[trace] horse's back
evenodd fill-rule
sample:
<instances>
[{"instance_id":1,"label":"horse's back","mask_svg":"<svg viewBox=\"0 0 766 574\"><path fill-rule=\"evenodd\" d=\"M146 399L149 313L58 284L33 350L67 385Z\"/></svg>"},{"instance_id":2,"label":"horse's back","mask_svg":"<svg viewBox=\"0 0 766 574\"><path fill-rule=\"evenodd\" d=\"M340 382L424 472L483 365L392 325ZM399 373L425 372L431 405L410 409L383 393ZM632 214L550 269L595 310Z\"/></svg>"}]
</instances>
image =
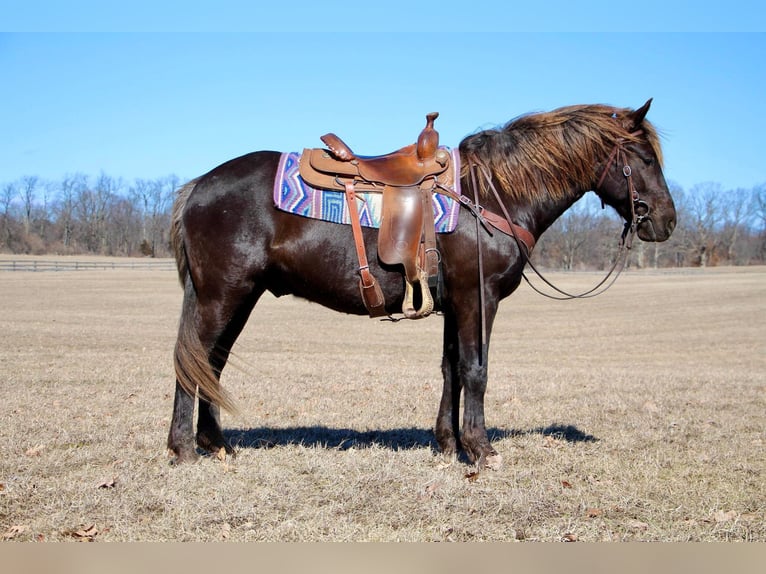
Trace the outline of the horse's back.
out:
<instances>
[{"instance_id":1,"label":"horse's back","mask_svg":"<svg viewBox=\"0 0 766 574\"><path fill-rule=\"evenodd\" d=\"M255 151L224 162L198 178L194 189L187 200L187 208L194 206L211 205L231 197L239 196L241 200L258 200L260 195L266 195L269 200L267 190L273 189L273 183L281 153L272 151Z\"/></svg>"}]
</instances>

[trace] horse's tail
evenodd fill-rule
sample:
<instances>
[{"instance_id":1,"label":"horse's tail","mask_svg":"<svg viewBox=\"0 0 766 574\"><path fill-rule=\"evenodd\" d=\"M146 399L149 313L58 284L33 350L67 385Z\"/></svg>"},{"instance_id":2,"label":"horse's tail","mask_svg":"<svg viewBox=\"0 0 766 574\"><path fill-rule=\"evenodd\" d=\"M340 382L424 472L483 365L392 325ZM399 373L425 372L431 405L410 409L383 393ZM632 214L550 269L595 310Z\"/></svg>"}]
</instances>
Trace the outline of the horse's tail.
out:
<instances>
[{"instance_id":1,"label":"horse's tail","mask_svg":"<svg viewBox=\"0 0 766 574\"><path fill-rule=\"evenodd\" d=\"M188 264L186 256L185 243L185 235L182 220L183 211L190 195L196 185L198 178L190 181L179 188L176 192L176 196L172 210L170 232L170 238L172 247L176 262L180 283L184 287L188 273Z\"/></svg>"},{"instance_id":2,"label":"horse's tail","mask_svg":"<svg viewBox=\"0 0 766 574\"><path fill-rule=\"evenodd\" d=\"M205 348L200 340L197 328L199 321L198 299L189 271L185 242L185 231L182 219L183 209L198 180L193 180L178 189L172 212L171 231L171 241L181 284L184 288L184 298L174 356L176 378L181 387L192 397L199 391L200 398L223 408L234 414L237 410L234 402L221 386L218 377L210 365L210 350Z\"/></svg>"}]
</instances>

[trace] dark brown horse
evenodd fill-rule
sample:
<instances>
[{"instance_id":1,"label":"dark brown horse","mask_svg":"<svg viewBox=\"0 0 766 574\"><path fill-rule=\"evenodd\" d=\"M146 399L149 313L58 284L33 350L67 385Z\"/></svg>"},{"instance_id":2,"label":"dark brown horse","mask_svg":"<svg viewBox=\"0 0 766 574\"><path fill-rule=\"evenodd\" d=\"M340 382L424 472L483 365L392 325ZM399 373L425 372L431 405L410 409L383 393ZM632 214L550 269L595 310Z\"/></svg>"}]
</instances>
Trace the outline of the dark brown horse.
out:
<instances>
[{"instance_id":1,"label":"dark brown horse","mask_svg":"<svg viewBox=\"0 0 766 574\"><path fill-rule=\"evenodd\" d=\"M233 403L218 382L230 351L260 296L267 290L277 296L293 294L341 312L362 315L367 313L358 286L359 267L351 231L347 226L299 217L275 209L272 194L280 153L262 150L229 161L180 188L174 205L172 236L184 298L175 352L176 392L168 446L180 462L197 458L197 446L206 451L231 450L222 433L218 408L233 409ZM662 158L657 132L645 118L651 100L636 111L596 104L565 107L551 112L522 116L501 128L471 135L460 143L462 189L468 198L478 197L486 211L504 215L537 238L572 204L591 189L634 227L640 240L665 241L675 228L676 211L661 169ZM489 336L499 303L518 287L527 258L518 238L476 225L475 212L464 208L455 232L436 236L442 271L442 294L439 305L444 322L442 371L444 384L434 432L440 449L449 455L461 449L480 466L499 464L500 457L490 443L485 426L484 407ZM400 270L383 265L376 256L376 229L365 228L364 235L371 270L383 289L388 313L400 312L405 286ZM196 446L193 419L196 395L199 399ZM482 260L483 285L480 292L478 260ZM460 394L465 393L460 434ZM483 255L477 257L477 240Z\"/></svg>"}]
</instances>

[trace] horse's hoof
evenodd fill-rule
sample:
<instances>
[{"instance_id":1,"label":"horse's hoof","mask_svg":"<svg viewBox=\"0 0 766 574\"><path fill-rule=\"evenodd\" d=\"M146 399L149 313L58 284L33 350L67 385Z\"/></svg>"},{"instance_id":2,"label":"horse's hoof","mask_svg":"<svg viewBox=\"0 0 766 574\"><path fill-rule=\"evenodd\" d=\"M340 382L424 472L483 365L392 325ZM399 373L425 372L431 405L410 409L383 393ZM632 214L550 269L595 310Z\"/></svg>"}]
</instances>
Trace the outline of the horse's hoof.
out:
<instances>
[{"instance_id":1,"label":"horse's hoof","mask_svg":"<svg viewBox=\"0 0 766 574\"><path fill-rule=\"evenodd\" d=\"M198 461L200 457L195 450L187 451L188 450L180 451L176 451L172 449L168 449L168 453L170 460L171 465L177 465L190 463L194 463Z\"/></svg>"}]
</instances>

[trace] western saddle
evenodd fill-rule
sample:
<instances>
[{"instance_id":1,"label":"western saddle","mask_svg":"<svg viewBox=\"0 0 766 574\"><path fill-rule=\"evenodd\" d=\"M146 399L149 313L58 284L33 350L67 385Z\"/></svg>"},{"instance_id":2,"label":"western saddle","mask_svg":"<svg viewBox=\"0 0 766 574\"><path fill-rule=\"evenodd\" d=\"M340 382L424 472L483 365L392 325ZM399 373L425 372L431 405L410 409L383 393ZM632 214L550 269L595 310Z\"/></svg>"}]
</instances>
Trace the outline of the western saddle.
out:
<instances>
[{"instance_id":1,"label":"western saddle","mask_svg":"<svg viewBox=\"0 0 766 574\"><path fill-rule=\"evenodd\" d=\"M439 272L439 255L436 249L432 194L445 188L451 190L454 184L454 174L450 167L450 153L439 145L439 136L433 125L439 113L431 113L426 116L426 124L415 143L388 154L377 156L358 156L337 136L331 133L320 137L328 149L317 148L304 150L300 160L300 175L311 186L322 189L339 190L345 193L359 263L360 289L364 303L371 317L387 316L383 293L369 269L358 211L357 192L382 192L382 214L377 246L380 261L388 265L400 265L404 268L405 294L402 311L406 318L414 319L428 316L435 309L430 287L436 286ZM415 307L416 289L420 295L420 304Z\"/></svg>"}]
</instances>

